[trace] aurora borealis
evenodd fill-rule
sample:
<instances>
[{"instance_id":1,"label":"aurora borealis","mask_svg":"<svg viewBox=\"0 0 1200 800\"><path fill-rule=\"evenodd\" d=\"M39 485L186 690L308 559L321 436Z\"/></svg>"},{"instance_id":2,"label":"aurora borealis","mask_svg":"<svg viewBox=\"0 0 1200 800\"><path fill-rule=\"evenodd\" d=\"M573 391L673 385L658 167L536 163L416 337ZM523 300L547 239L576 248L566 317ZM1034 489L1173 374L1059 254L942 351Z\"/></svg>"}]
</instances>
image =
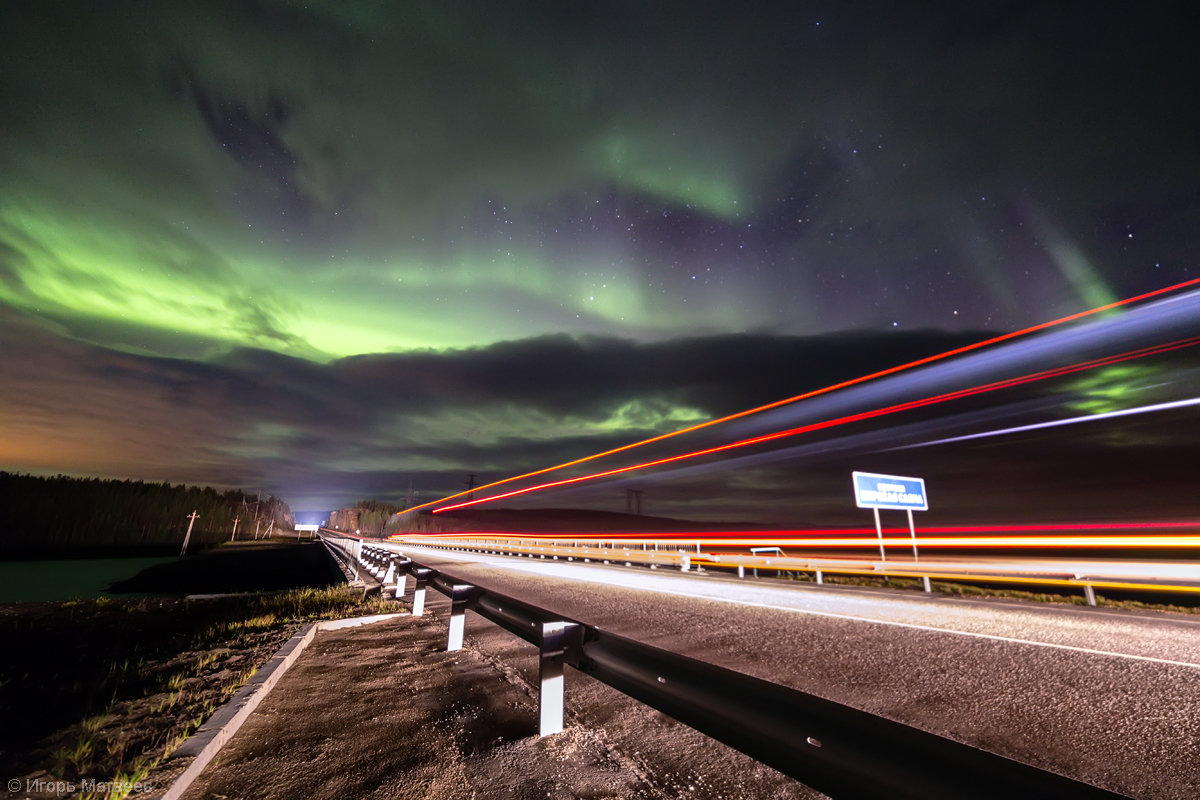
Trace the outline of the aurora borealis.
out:
<instances>
[{"instance_id":1,"label":"aurora borealis","mask_svg":"<svg viewBox=\"0 0 1200 800\"><path fill-rule=\"evenodd\" d=\"M0 366L0 468L261 488L285 496L295 508L324 508L361 496L402 497L412 481L425 498L458 490L467 471L498 477L792 393L826 377L847 376L1196 276L1200 191L1194 45L1170 11L1101 4L937 3L904 13L888 4L579 4L207 2L94 4L19 0L0 7Z\"/></svg>"}]
</instances>

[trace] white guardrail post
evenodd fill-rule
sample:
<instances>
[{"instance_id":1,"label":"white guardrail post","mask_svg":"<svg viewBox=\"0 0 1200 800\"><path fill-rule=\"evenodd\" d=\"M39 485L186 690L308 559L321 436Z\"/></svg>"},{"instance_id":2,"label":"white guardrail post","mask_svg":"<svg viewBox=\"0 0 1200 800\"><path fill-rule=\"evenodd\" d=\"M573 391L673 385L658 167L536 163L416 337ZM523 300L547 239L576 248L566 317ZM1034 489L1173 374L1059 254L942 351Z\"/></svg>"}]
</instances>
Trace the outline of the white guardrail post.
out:
<instances>
[{"instance_id":1,"label":"white guardrail post","mask_svg":"<svg viewBox=\"0 0 1200 800\"><path fill-rule=\"evenodd\" d=\"M395 594L394 596L397 601L402 600L406 592L407 576L405 568L401 568L396 570L395 581Z\"/></svg>"},{"instance_id":2,"label":"white guardrail post","mask_svg":"<svg viewBox=\"0 0 1200 800\"><path fill-rule=\"evenodd\" d=\"M581 629L574 623L557 621L542 623L539 662L539 736L547 736L560 733L564 726L564 668L570 640L577 640Z\"/></svg>"},{"instance_id":3,"label":"white guardrail post","mask_svg":"<svg viewBox=\"0 0 1200 800\"><path fill-rule=\"evenodd\" d=\"M431 574L431 570L427 569L418 568L413 571L414 579L414 585L412 605L412 616L422 616L424 612L424 608L426 588L428 580Z\"/></svg>"},{"instance_id":4,"label":"white guardrail post","mask_svg":"<svg viewBox=\"0 0 1200 800\"><path fill-rule=\"evenodd\" d=\"M448 635L446 652L459 651L462 647L465 624L465 614L469 598L469 592L474 587L464 584L452 584L450 588L451 611L448 626Z\"/></svg>"}]
</instances>

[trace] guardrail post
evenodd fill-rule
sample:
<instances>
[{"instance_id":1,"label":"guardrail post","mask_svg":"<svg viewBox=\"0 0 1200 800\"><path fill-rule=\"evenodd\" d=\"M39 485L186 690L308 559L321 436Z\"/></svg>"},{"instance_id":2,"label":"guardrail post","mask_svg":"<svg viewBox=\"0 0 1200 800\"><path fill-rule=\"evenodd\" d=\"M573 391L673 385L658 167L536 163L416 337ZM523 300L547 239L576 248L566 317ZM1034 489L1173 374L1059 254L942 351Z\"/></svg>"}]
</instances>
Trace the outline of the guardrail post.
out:
<instances>
[{"instance_id":1,"label":"guardrail post","mask_svg":"<svg viewBox=\"0 0 1200 800\"><path fill-rule=\"evenodd\" d=\"M1094 588L1091 584L1084 584L1084 591L1087 602L1089 606L1097 606L1097 601Z\"/></svg>"},{"instance_id":2,"label":"guardrail post","mask_svg":"<svg viewBox=\"0 0 1200 800\"><path fill-rule=\"evenodd\" d=\"M426 587L426 582L419 574L415 581L412 605L412 616L417 617L423 615Z\"/></svg>"},{"instance_id":3,"label":"guardrail post","mask_svg":"<svg viewBox=\"0 0 1200 800\"><path fill-rule=\"evenodd\" d=\"M737 574L738 578L745 578L745 569L744 565L737 565Z\"/></svg>"},{"instance_id":4,"label":"guardrail post","mask_svg":"<svg viewBox=\"0 0 1200 800\"><path fill-rule=\"evenodd\" d=\"M539 665L539 736L547 736L559 733L563 730L564 706L564 666L569 648L575 645L580 629L576 623L557 622L542 623Z\"/></svg>"},{"instance_id":5,"label":"guardrail post","mask_svg":"<svg viewBox=\"0 0 1200 800\"><path fill-rule=\"evenodd\" d=\"M451 590L451 608L446 652L459 651L462 647L465 624L465 615L468 599L468 592L474 587L464 584L455 584Z\"/></svg>"},{"instance_id":6,"label":"guardrail post","mask_svg":"<svg viewBox=\"0 0 1200 800\"><path fill-rule=\"evenodd\" d=\"M816 583L819 585L823 585L823 571L819 569L816 572Z\"/></svg>"},{"instance_id":7,"label":"guardrail post","mask_svg":"<svg viewBox=\"0 0 1200 800\"><path fill-rule=\"evenodd\" d=\"M689 555L683 554L681 557L681 571L685 572L689 571L691 564L691 560Z\"/></svg>"},{"instance_id":8,"label":"guardrail post","mask_svg":"<svg viewBox=\"0 0 1200 800\"><path fill-rule=\"evenodd\" d=\"M925 593L932 593L932 590L930 578L927 575L922 577L924 589Z\"/></svg>"}]
</instances>

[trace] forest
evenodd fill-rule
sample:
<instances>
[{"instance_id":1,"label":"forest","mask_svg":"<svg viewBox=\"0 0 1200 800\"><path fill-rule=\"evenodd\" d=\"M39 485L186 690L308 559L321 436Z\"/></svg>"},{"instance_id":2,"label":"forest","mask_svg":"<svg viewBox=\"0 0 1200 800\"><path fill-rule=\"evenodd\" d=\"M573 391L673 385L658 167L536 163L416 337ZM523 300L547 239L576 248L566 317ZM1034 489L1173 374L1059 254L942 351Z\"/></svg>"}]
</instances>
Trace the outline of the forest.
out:
<instances>
[{"instance_id":1,"label":"forest","mask_svg":"<svg viewBox=\"0 0 1200 800\"><path fill-rule=\"evenodd\" d=\"M189 550L229 540L237 517L239 539L291 531L293 527L291 511L283 500L234 490L221 491L177 484L64 476L43 477L0 472L0 557L67 557L105 555L179 553L193 511L198 514L190 537Z\"/></svg>"},{"instance_id":2,"label":"forest","mask_svg":"<svg viewBox=\"0 0 1200 800\"><path fill-rule=\"evenodd\" d=\"M360 531L361 533L373 536L382 536L390 517L403 509L402 505L374 499L364 499L357 502L354 507L339 509L331 512L329 524L331 528L348 532Z\"/></svg>"}]
</instances>

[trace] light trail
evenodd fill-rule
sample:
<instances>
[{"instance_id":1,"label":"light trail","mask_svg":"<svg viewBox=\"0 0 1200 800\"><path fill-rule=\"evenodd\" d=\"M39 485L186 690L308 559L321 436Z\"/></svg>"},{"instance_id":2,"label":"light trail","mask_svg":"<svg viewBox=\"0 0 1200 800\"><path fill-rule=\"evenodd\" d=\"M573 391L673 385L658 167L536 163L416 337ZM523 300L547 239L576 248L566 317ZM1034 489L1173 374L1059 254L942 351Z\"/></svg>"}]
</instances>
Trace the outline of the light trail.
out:
<instances>
[{"instance_id":1,"label":"light trail","mask_svg":"<svg viewBox=\"0 0 1200 800\"><path fill-rule=\"evenodd\" d=\"M875 537L875 527L854 528L748 530L744 531L679 531L585 532L534 533L516 531L464 532L447 532L432 534L397 534L397 536L435 536L440 538L505 537L538 540L580 540L659 539L682 538L692 542L698 537L705 541L718 537L737 537L730 540L742 544L747 539L772 539L862 535ZM973 525L944 525L922 526L922 532L939 535L976 533L1002 533L1006 534L1055 532L1065 536L1068 531L1090 532L1107 531L1165 531L1190 528L1200 533L1200 520L1187 521L1165 521L1077 523L1037 523ZM883 526L884 534L908 534L908 528L901 526Z\"/></svg>"},{"instance_id":2,"label":"light trail","mask_svg":"<svg viewBox=\"0 0 1200 800\"><path fill-rule=\"evenodd\" d=\"M1126 409L1080 416L1072 418L1025 425L947 438L904 446L900 449L930 446L991 437L1089 422L1200 405L1200 398L1190 398L1188 399Z\"/></svg>"},{"instance_id":3,"label":"light trail","mask_svg":"<svg viewBox=\"0 0 1200 800\"><path fill-rule=\"evenodd\" d=\"M839 417L690 452L581 476L549 482L434 509L435 514L541 491L585 482L720 453L852 423L942 403L1021 385L1180 349L1200 343L1200 337L1192 337L1181 341L1147 347L1125 353L1043 371L979 386Z\"/></svg>"},{"instance_id":4,"label":"light trail","mask_svg":"<svg viewBox=\"0 0 1200 800\"><path fill-rule=\"evenodd\" d=\"M1199 285L1200 277L1045 322L969 345L964 346L800 394L611 449L537 470L495 481L408 508L404 513L429 507L473 493L585 463L692 432L784 406L887 376L1046 330L1071 322Z\"/></svg>"},{"instance_id":5,"label":"light trail","mask_svg":"<svg viewBox=\"0 0 1200 800\"><path fill-rule=\"evenodd\" d=\"M1097 549L1200 549L1200 534L1156 535L1152 534L1132 535L1017 536L930 536L918 531L917 538L920 548L990 549L995 548L1063 549L1072 548ZM752 537L729 537L727 532L714 535L706 533L678 534L672 538L707 546L741 547L762 545L801 548L866 548L877 550L880 541L873 529L864 530L861 536L800 537L784 535L774 532L758 532ZM573 541L651 541L662 538L661 534L651 533L612 535L567 533L538 535L510 532L478 532L457 534L428 534L430 538L521 540L550 542ZM911 547L912 538L905 528L902 535L884 536L884 546ZM392 538L422 538L422 535L404 534Z\"/></svg>"},{"instance_id":6,"label":"light trail","mask_svg":"<svg viewBox=\"0 0 1200 800\"><path fill-rule=\"evenodd\" d=\"M504 559L468 553L467 558L481 565L517 573L623 588L726 604L921 631L1055 649L1085 654L1200 669L1200 659L1185 645L1172 658L1115 646L1111 649L1085 647L1070 643L1082 639L1091 643L1095 632L1083 637L1067 636L1058 641L1051 637L1010 636L975 627L964 621L964 606L956 605L953 614L945 614L942 607L893 596L840 595L835 597L798 592L792 587L734 584L628 570L554 562ZM1071 608L1068 625L1093 625L1094 621L1081 616L1082 609ZM933 613L928 621L914 621L906 615ZM983 613L1007 613L993 606ZM1066 588L1079 589L1077 584L1060 581ZM835 603L812 604L816 597ZM906 617L892 612L899 606ZM1004 582L1023 583L1029 582L1010 579ZM1058 609L1048 608L1049 613L1058 614Z\"/></svg>"}]
</instances>

